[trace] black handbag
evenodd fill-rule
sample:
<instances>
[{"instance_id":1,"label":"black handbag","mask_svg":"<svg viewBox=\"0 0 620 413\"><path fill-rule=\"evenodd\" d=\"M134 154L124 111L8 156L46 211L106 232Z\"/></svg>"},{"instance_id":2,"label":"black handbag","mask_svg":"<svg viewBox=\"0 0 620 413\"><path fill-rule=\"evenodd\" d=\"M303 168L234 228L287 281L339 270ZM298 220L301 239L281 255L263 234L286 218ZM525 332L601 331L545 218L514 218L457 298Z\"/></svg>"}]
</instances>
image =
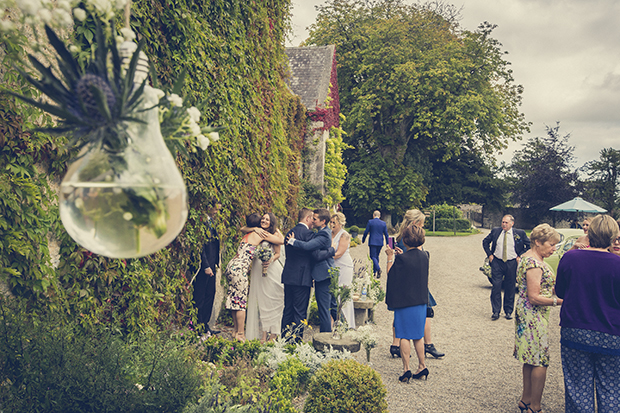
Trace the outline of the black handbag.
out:
<instances>
[{"instance_id":1,"label":"black handbag","mask_svg":"<svg viewBox=\"0 0 620 413\"><path fill-rule=\"evenodd\" d=\"M434 316L434 311L432 307L427 307L426 318L433 318Z\"/></svg>"}]
</instances>

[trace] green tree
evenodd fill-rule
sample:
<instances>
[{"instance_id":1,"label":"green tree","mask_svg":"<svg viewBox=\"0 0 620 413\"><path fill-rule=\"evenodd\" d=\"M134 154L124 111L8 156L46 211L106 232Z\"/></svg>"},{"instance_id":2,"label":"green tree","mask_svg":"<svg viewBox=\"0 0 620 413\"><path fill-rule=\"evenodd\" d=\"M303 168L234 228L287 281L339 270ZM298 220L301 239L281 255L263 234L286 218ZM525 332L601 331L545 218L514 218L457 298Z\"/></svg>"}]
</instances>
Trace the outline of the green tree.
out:
<instances>
[{"instance_id":1,"label":"green tree","mask_svg":"<svg viewBox=\"0 0 620 413\"><path fill-rule=\"evenodd\" d=\"M464 152L446 161L436 160L432 166L432 175L429 187L429 193L426 200L431 204L438 204L442 202L448 202L452 204L475 203L483 205L492 210L501 210L506 202L505 182L497 177L498 171L485 163L484 159L471 152Z\"/></svg>"},{"instance_id":2,"label":"green tree","mask_svg":"<svg viewBox=\"0 0 620 413\"><path fill-rule=\"evenodd\" d=\"M331 0L318 8L317 22L311 26L309 44L319 45L336 44L341 110L347 118L343 126L347 134L346 142L356 148L345 153L348 165L365 160L392 161L395 167L407 170L406 174L416 173L424 176L423 186L430 178L428 166L437 159L446 160L466 151L478 154L491 154L519 136L527 127L523 114L518 111L522 88L514 83L500 44L490 36L494 26L487 23L474 32L461 30L457 23L458 13L453 7L441 3L406 5L400 0L365 1L347 0ZM406 187L401 199L421 203L425 189ZM360 192L365 189L356 184L368 184L367 179L359 179L349 168L348 192ZM374 174L371 178L377 186L382 178ZM377 207L387 210L388 204L379 201ZM358 210L364 208L369 211L376 207L357 206ZM413 205L401 204L400 208L408 208ZM379 165L367 165L376 171Z\"/></svg>"},{"instance_id":3,"label":"green tree","mask_svg":"<svg viewBox=\"0 0 620 413\"><path fill-rule=\"evenodd\" d=\"M616 215L617 209L617 205L620 200L620 151L612 148L605 148L600 151L600 156L599 160L589 162L583 167L591 179L585 187L586 191L591 194L593 200L597 201L612 215Z\"/></svg>"},{"instance_id":4,"label":"green tree","mask_svg":"<svg viewBox=\"0 0 620 413\"><path fill-rule=\"evenodd\" d=\"M509 179L512 185L512 201L527 209L529 215L538 222L545 216L549 214L549 208L571 199L577 195L579 184L577 171L571 167L574 161L574 147L567 144L571 134L560 136L559 123L554 127L547 126L547 136L530 138L522 150L516 152L508 169Z\"/></svg>"}]
</instances>

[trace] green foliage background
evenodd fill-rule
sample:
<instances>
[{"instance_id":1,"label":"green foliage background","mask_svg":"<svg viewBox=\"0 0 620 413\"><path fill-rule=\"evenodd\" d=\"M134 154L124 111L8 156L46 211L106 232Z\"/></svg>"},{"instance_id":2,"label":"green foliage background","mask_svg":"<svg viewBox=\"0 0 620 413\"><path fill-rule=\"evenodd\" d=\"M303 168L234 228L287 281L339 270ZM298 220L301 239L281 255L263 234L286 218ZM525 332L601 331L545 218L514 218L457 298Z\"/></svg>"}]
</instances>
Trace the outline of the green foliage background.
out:
<instances>
[{"instance_id":1,"label":"green foliage background","mask_svg":"<svg viewBox=\"0 0 620 413\"><path fill-rule=\"evenodd\" d=\"M300 188L298 174L307 115L300 100L289 92L284 82L286 67L284 40L290 4L290 0L250 1L193 1L139 0L133 2L131 26L138 36L146 39L146 52L155 67L162 85L170 85L182 70L187 69L184 96L204 113L200 123L226 126L218 143L178 161L188 189L190 212L184 231L170 246L158 253L137 260L114 260L94 255L77 246L67 235L58 218L57 197L52 185L60 183L68 154L61 149L65 139L24 131L51 119L0 94L0 273L7 280L13 293L30 299L31 303L60 308L90 325L114 319L131 334L187 319L191 305L191 273L198 265L200 248L207 237L204 224L208 208L217 202L223 207L214 219L224 247L224 265L236 250L238 226L249 212L270 210L286 220L281 226L287 226L296 211ZM23 44L16 41L3 43L2 86L27 94L33 93L15 74L10 61L25 56ZM51 262L47 237L51 232L58 241L60 258L56 268ZM91 38L88 26L79 26L81 42Z\"/></svg>"}]
</instances>

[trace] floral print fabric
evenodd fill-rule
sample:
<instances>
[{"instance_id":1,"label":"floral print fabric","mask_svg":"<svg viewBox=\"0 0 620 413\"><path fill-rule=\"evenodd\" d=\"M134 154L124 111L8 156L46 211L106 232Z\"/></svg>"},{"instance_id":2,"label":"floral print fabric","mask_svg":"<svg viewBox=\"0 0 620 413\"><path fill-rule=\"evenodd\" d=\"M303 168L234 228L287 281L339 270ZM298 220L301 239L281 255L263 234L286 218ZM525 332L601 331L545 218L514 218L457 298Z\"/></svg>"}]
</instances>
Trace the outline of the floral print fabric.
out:
<instances>
[{"instance_id":1,"label":"floral print fabric","mask_svg":"<svg viewBox=\"0 0 620 413\"><path fill-rule=\"evenodd\" d=\"M244 239L240 244L236 255L229 263L225 272L228 282L228 290L225 304L225 308L232 310L246 310L249 288L249 282L248 273L255 252L256 246L248 243Z\"/></svg>"},{"instance_id":2,"label":"floral print fabric","mask_svg":"<svg viewBox=\"0 0 620 413\"><path fill-rule=\"evenodd\" d=\"M517 270L517 276L518 296L516 301L515 338L514 357L521 362L535 366L549 367L549 352L548 327L550 307L533 305L528 298L526 274L528 270L539 267L542 271L540 287L540 295L546 297L552 297L553 289L555 282L555 276L551 268L545 263L540 262L531 257L523 257Z\"/></svg>"}]
</instances>

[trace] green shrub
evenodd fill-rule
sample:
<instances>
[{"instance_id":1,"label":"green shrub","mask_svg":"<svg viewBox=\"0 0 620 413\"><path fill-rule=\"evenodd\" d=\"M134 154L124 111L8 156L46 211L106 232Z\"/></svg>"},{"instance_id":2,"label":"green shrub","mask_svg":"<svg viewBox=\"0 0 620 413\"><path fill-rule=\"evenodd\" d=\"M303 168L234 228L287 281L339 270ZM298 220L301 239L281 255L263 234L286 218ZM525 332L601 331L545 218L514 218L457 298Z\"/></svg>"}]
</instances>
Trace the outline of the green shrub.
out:
<instances>
[{"instance_id":1,"label":"green shrub","mask_svg":"<svg viewBox=\"0 0 620 413\"><path fill-rule=\"evenodd\" d=\"M348 231L350 233L358 233L359 235L360 231L360 228L358 226L354 225L350 227Z\"/></svg>"},{"instance_id":2,"label":"green shrub","mask_svg":"<svg viewBox=\"0 0 620 413\"><path fill-rule=\"evenodd\" d=\"M279 393L283 398L291 400L301 394L307 384L310 377L310 369L303 364L300 360L294 357L288 357L286 361L280 364L276 373L269 383L270 389Z\"/></svg>"},{"instance_id":3,"label":"green shrub","mask_svg":"<svg viewBox=\"0 0 620 413\"><path fill-rule=\"evenodd\" d=\"M204 361L226 365L231 365L240 360L247 359L252 359L256 358L263 348L258 340L250 340L243 342L230 340L216 336L212 336L201 342L198 349Z\"/></svg>"},{"instance_id":4,"label":"green shrub","mask_svg":"<svg viewBox=\"0 0 620 413\"><path fill-rule=\"evenodd\" d=\"M434 205L427 209L431 212L430 218L431 222L433 217L432 212L434 208L435 211L435 219L442 218L462 218L463 214L461 210L445 203L438 205Z\"/></svg>"},{"instance_id":5,"label":"green shrub","mask_svg":"<svg viewBox=\"0 0 620 413\"><path fill-rule=\"evenodd\" d=\"M50 314L37 317L30 316L27 307L6 298L0 298L0 358L2 365L0 369L0 401L3 411L87 412L163 412L180 411L187 403L197 400L202 380L198 367L185 350L168 336L143 335L134 342L127 342L112 329L100 327L85 329L76 323L57 315Z\"/></svg>"},{"instance_id":6,"label":"green shrub","mask_svg":"<svg viewBox=\"0 0 620 413\"><path fill-rule=\"evenodd\" d=\"M441 218L435 220L435 231L453 231L455 226L455 220L451 218ZM466 231L471 228L471 224L469 220L465 219L456 219L456 231ZM429 231L432 230L432 220L428 224Z\"/></svg>"},{"instance_id":7,"label":"green shrub","mask_svg":"<svg viewBox=\"0 0 620 413\"><path fill-rule=\"evenodd\" d=\"M304 413L345 413L369 412L378 413L387 412L386 390L378 373L370 367L360 364L354 360L330 361L320 369L312 379L309 385L309 393L304 406Z\"/></svg>"}]
</instances>

